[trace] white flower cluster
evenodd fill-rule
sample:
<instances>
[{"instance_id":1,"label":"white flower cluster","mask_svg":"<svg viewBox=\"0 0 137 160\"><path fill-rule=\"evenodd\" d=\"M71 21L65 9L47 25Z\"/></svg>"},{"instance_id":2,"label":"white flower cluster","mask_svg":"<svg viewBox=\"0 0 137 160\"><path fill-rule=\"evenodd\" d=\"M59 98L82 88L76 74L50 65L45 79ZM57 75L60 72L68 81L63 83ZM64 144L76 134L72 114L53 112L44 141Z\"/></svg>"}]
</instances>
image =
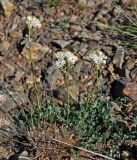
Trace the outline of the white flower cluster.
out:
<instances>
[{"instance_id":1,"label":"white flower cluster","mask_svg":"<svg viewBox=\"0 0 137 160\"><path fill-rule=\"evenodd\" d=\"M26 24L28 27L29 28L41 28L41 24L39 20L40 19L35 18L37 17L31 16L26 16L28 17L24 17L23 19Z\"/></svg>"},{"instance_id":2,"label":"white flower cluster","mask_svg":"<svg viewBox=\"0 0 137 160\"><path fill-rule=\"evenodd\" d=\"M55 64L56 67L59 68L63 68L67 63L71 64L75 64L78 59L77 56L76 56L69 51L65 51L65 52L60 51L61 52L57 52L55 55L55 56L57 59L57 60Z\"/></svg>"},{"instance_id":3,"label":"white flower cluster","mask_svg":"<svg viewBox=\"0 0 137 160\"><path fill-rule=\"evenodd\" d=\"M91 56L90 54L90 58L97 64L102 64L100 63L106 64L107 56L104 55L102 51L95 51Z\"/></svg>"}]
</instances>

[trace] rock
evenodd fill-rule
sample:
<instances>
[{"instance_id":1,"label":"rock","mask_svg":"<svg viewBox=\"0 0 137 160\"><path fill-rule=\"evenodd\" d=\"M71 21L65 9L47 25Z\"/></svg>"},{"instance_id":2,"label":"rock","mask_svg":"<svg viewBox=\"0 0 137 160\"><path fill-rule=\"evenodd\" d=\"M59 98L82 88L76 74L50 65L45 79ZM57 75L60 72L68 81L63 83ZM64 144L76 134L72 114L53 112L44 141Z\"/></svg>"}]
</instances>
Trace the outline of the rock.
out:
<instances>
[{"instance_id":1,"label":"rock","mask_svg":"<svg viewBox=\"0 0 137 160\"><path fill-rule=\"evenodd\" d=\"M85 9L87 6L87 0L78 0L78 5L81 9Z\"/></svg>"},{"instance_id":2,"label":"rock","mask_svg":"<svg viewBox=\"0 0 137 160\"><path fill-rule=\"evenodd\" d=\"M0 110L0 128L2 128L2 126L7 126L11 124L11 123L8 117L5 113ZM1 98L1 97L0 96L0 98Z\"/></svg>"},{"instance_id":3,"label":"rock","mask_svg":"<svg viewBox=\"0 0 137 160\"><path fill-rule=\"evenodd\" d=\"M81 33L81 35L80 33L78 37L84 39L82 38L87 39L88 39L92 40L97 41L101 40L102 36L100 32L98 31L95 33L91 33L91 32L87 30L83 30Z\"/></svg>"},{"instance_id":4,"label":"rock","mask_svg":"<svg viewBox=\"0 0 137 160\"><path fill-rule=\"evenodd\" d=\"M127 84L126 82L124 89L123 90L123 94L128 97L134 101L137 101L137 83L132 82L128 82Z\"/></svg>"},{"instance_id":5,"label":"rock","mask_svg":"<svg viewBox=\"0 0 137 160\"><path fill-rule=\"evenodd\" d=\"M121 0L121 4L125 7L128 7L134 5L132 6L137 5L137 0Z\"/></svg>"},{"instance_id":6,"label":"rock","mask_svg":"<svg viewBox=\"0 0 137 160\"><path fill-rule=\"evenodd\" d=\"M114 63L116 67L122 69L122 67L124 60L124 48L120 46L116 46L117 48L115 54L113 58L113 65Z\"/></svg>"},{"instance_id":7,"label":"rock","mask_svg":"<svg viewBox=\"0 0 137 160\"><path fill-rule=\"evenodd\" d=\"M94 4L94 0L88 0L88 4L87 5L88 7L92 7Z\"/></svg>"},{"instance_id":8,"label":"rock","mask_svg":"<svg viewBox=\"0 0 137 160\"><path fill-rule=\"evenodd\" d=\"M78 87L77 85L71 85L73 86L69 86L68 91L72 99L76 102L78 102L78 96L79 92Z\"/></svg>"},{"instance_id":9,"label":"rock","mask_svg":"<svg viewBox=\"0 0 137 160\"><path fill-rule=\"evenodd\" d=\"M112 87L112 94L114 98L123 97L125 96L133 100L133 101L137 101L137 83L131 82L127 79L123 79L121 80L117 80L113 82Z\"/></svg>"},{"instance_id":10,"label":"rock","mask_svg":"<svg viewBox=\"0 0 137 160\"><path fill-rule=\"evenodd\" d=\"M113 52L113 47L111 46L103 46L102 48L105 53L109 56L112 56Z\"/></svg>"},{"instance_id":11,"label":"rock","mask_svg":"<svg viewBox=\"0 0 137 160\"><path fill-rule=\"evenodd\" d=\"M79 75L82 67L83 62L81 61L77 63L74 68L74 72L78 75Z\"/></svg>"},{"instance_id":12,"label":"rock","mask_svg":"<svg viewBox=\"0 0 137 160\"><path fill-rule=\"evenodd\" d=\"M57 89L53 91L53 93L54 97L61 101L62 102L66 102L67 104L67 90L66 85L61 87L60 87ZM68 91L70 98L70 104L75 103L73 102L78 102L78 98L79 90L77 85L70 85L68 89Z\"/></svg>"},{"instance_id":13,"label":"rock","mask_svg":"<svg viewBox=\"0 0 137 160\"><path fill-rule=\"evenodd\" d=\"M30 160L32 159L28 157L28 152L24 150L23 152L19 154L15 154L10 157L9 160Z\"/></svg>"},{"instance_id":14,"label":"rock","mask_svg":"<svg viewBox=\"0 0 137 160\"><path fill-rule=\"evenodd\" d=\"M64 77L62 73L61 74L60 70L53 67L50 67L47 71L48 74L47 79L49 85L51 89L55 89L63 85L64 83Z\"/></svg>"},{"instance_id":15,"label":"rock","mask_svg":"<svg viewBox=\"0 0 137 160\"><path fill-rule=\"evenodd\" d=\"M32 60L37 61L38 61L43 58L45 54L49 51L50 51L50 48L41 46L39 43L33 42L31 47L32 55ZM27 58L28 61L30 57L30 45L29 47L27 43L26 45L23 49L22 54L23 55Z\"/></svg>"},{"instance_id":16,"label":"rock","mask_svg":"<svg viewBox=\"0 0 137 160\"><path fill-rule=\"evenodd\" d=\"M10 77L11 78L15 77L14 76L15 68L14 63L10 60L12 59L6 59L8 60L4 60L1 62L0 69L0 78L3 82L4 77L6 79Z\"/></svg>"},{"instance_id":17,"label":"rock","mask_svg":"<svg viewBox=\"0 0 137 160\"><path fill-rule=\"evenodd\" d=\"M26 83L28 85L34 85L34 78L35 74L34 77L31 73L31 75L27 76ZM36 82L39 83L40 81L40 77L35 77Z\"/></svg>"},{"instance_id":18,"label":"rock","mask_svg":"<svg viewBox=\"0 0 137 160\"><path fill-rule=\"evenodd\" d=\"M137 64L137 59L136 58L126 57L126 63L125 67L129 70L133 70L135 67L136 62Z\"/></svg>"},{"instance_id":19,"label":"rock","mask_svg":"<svg viewBox=\"0 0 137 160\"><path fill-rule=\"evenodd\" d=\"M15 74L15 79L18 83L21 79L22 78L23 78L25 74L25 72L18 70Z\"/></svg>"},{"instance_id":20,"label":"rock","mask_svg":"<svg viewBox=\"0 0 137 160\"><path fill-rule=\"evenodd\" d=\"M130 75L133 80L137 82L137 67L135 67L135 68L131 70Z\"/></svg>"},{"instance_id":21,"label":"rock","mask_svg":"<svg viewBox=\"0 0 137 160\"><path fill-rule=\"evenodd\" d=\"M0 84L0 110L1 110L6 113L14 109L19 106L28 102L27 96L22 93L21 93L14 91L9 90L7 87L2 84Z\"/></svg>"},{"instance_id":22,"label":"rock","mask_svg":"<svg viewBox=\"0 0 137 160\"><path fill-rule=\"evenodd\" d=\"M73 43L73 40L67 40L69 41L63 40L55 40L51 42L53 43L52 44L56 46L61 48L62 49L66 47L72 43Z\"/></svg>"},{"instance_id":23,"label":"rock","mask_svg":"<svg viewBox=\"0 0 137 160\"><path fill-rule=\"evenodd\" d=\"M8 51L11 45L8 41L2 41L2 43L0 43L0 51L2 55L5 55L5 52Z\"/></svg>"},{"instance_id":24,"label":"rock","mask_svg":"<svg viewBox=\"0 0 137 160\"><path fill-rule=\"evenodd\" d=\"M82 27L81 26L76 24L72 24L70 28L72 29L70 30L77 31L82 31Z\"/></svg>"},{"instance_id":25,"label":"rock","mask_svg":"<svg viewBox=\"0 0 137 160\"><path fill-rule=\"evenodd\" d=\"M11 2L10 0L1 0L0 2L1 6L4 11L5 16L10 17L13 12L14 8L14 6Z\"/></svg>"}]
</instances>

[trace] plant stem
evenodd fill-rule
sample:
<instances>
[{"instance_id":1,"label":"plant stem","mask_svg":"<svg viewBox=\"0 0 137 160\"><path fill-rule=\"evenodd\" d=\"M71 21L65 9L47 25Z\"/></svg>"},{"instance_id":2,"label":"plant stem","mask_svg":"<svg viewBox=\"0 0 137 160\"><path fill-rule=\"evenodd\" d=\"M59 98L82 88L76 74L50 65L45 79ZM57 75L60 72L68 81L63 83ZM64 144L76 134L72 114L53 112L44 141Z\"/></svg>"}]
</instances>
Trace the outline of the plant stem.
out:
<instances>
[{"instance_id":1,"label":"plant stem","mask_svg":"<svg viewBox=\"0 0 137 160\"><path fill-rule=\"evenodd\" d=\"M96 87L98 91L99 85L99 65L97 63L96 68Z\"/></svg>"},{"instance_id":2,"label":"plant stem","mask_svg":"<svg viewBox=\"0 0 137 160\"><path fill-rule=\"evenodd\" d=\"M39 110L40 112L41 106L39 92L36 80L36 75L35 77L34 69L32 61L32 49L30 46L29 55L29 62L31 67L33 79L35 90L37 101L38 112ZM32 31L30 27L29 29L29 33L28 38L30 44L31 42L31 33Z\"/></svg>"},{"instance_id":3,"label":"plant stem","mask_svg":"<svg viewBox=\"0 0 137 160\"><path fill-rule=\"evenodd\" d=\"M68 126L68 122L70 111L70 102L69 89L69 82L68 69L68 64L66 64L65 67L65 79L66 83L67 97L67 124Z\"/></svg>"}]
</instances>

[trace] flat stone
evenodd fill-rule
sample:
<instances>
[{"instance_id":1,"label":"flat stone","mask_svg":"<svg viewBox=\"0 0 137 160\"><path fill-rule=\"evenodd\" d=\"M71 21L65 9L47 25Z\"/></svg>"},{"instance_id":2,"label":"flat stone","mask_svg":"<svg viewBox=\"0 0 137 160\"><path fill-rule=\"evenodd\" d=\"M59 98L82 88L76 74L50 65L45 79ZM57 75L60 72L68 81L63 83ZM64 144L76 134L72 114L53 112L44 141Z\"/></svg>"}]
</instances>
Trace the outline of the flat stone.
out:
<instances>
[{"instance_id":1,"label":"flat stone","mask_svg":"<svg viewBox=\"0 0 137 160\"><path fill-rule=\"evenodd\" d=\"M135 67L132 71L131 69L130 75L133 80L137 82L137 67Z\"/></svg>"},{"instance_id":2,"label":"flat stone","mask_svg":"<svg viewBox=\"0 0 137 160\"><path fill-rule=\"evenodd\" d=\"M69 41L65 40L55 40L51 43L54 45L63 49L64 48L66 47L72 43L73 43L73 40L67 40Z\"/></svg>"},{"instance_id":3,"label":"flat stone","mask_svg":"<svg viewBox=\"0 0 137 160\"><path fill-rule=\"evenodd\" d=\"M129 83L125 83L125 88L123 90L123 94L128 97L135 101L137 101L137 83L131 82L127 82Z\"/></svg>"},{"instance_id":4,"label":"flat stone","mask_svg":"<svg viewBox=\"0 0 137 160\"><path fill-rule=\"evenodd\" d=\"M61 101L61 104L63 102L67 103L67 90L66 86L62 86L57 89L53 91L53 93L54 97ZM68 88L68 92L70 100L70 104L73 104L74 102L78 102L78 98L79 90L77 85L70 85Z\"/></svg>"},{"instance_id":5,"label":"flat stone","mask_svg":"<svg viewBox=\"0 0 137 160\"><path fill-rule=\"evenodd\" d=\"M0 3L2 7L3 11L4 9L4 14L8 17L10 17L13 12L14 9L14 5L12 4L10 0L1 0Z\"/></svg>"},{"instance_id":6,"label":"flat stone","mask_svg":"<svg viewBox=\"0 0 137 160\"><path fill-rule=\"evenodd\" d=\"M79 8L84 9L87 7L87 2L88 4L87 0L78 0L78 4Z\"/></svg>"},{"instance_id":7,"label":"flat stone","mask_svg":"<svg viewBox=\"0 0 137 160\"><path fill-rule=\"evenodd\" d=\"M22 93L16 92L17 91L12 91L6 87L2 84L0 84L0 110L1 110L6 113L14 109L19 106L28 102L27 96Z\"/></svg>"},{"instance_id":8,"label":"flat stone","mask_svg":"<svg viewBox=\"0 0 137 160\"><path fill-rule=\"evenodd\" d=\"M44 47L38 43L34 42L33 42L31 46L31 56L32 60L37 61L38 61L43 58L46 53L48 53L49 50L50 52L50 48L46 47L48 46ZM22 54L23 55L27 58L28 61L30 58L30 45L29 47L27 43L26 45L23 49Z\"/></svg>"},{"instance_id":9,"label":"flat stone","mask_svg":"<svg viewBox=\"0 0 137 160\"><path fill-rule=\"evenodd\" d=\"M48 72L49 76L48 74L47 80L49 85L51 89L55 89L63 85L64 83L64 76L63 75L59 69L55 69L54 67L50 67L47 72Z\"/></svg>"},{"instance_id":10,"label":"flat stone","mask_svg":"<svg viewBox=\"0 0 137 160\"><path fill-rule=\"evenodd\" d=\"M137 0L121 0L122 5L125 7L137 5Z\"/></svg>"},{"instance_id":11,"label":"flat stone","mask_svg":"<svg viewBox=\"0 0 137 160\"><path fill-rule=\"evenodd\" d=\"M131 82L131 81L127 79L123 79L121 80L116 80L112 85L112 93L115 98L122 97L126 96L127 97L133 100L133 101L137 101L137 83Z\"/></svg>"},{"instance_id":12,"label":"flat stone","mask_svg":"<svg viewBox=\"0 0 137 160\"><path fill-rule=\"evenodd\" d=\"M43 58L45 54L49 51L50 51L50 48L46 47L48 46L44 47L38 43L34 42L33 42L31 46L31 53L32 51L31 56L32 60L37 61ZM30 57L30 45L29 47L27 43L26 45L23 49L22 53L27 59L28 61Z\"/></svg>"},{"instance_id":13,"label":"flat stone","mask_svg":"<svg viewBox=\"0 0 137 160\"><path fill-rule=\"evenodd\" d=\"M122 69L122 67L124 60L124 48L120 46L116 46L117 49L116 50L115 54L113 58L113 64L117 67L121 69Z\"/></svg>"}]
</instances>

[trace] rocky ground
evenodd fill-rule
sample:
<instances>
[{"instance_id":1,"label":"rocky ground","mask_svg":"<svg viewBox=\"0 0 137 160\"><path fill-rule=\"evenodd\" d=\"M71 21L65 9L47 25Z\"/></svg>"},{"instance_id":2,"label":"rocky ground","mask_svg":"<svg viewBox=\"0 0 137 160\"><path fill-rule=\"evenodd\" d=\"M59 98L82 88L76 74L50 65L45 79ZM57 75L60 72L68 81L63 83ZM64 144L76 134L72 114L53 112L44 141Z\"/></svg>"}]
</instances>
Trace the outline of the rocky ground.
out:
<instances>
[{"instance_id":1,"label":"rocky ground","mask_svg":"<svg viewBox=\"0 0 137 160\"><path fill-rule=\"evenodd\" d=\"M5 117L5 113L7 114L12 110L16 110L16 107L21 106L25 106L33 102L35 98L33 77L28 59L29 55L27 46L25 40L26 28L22 21L22 18L30 15L36 16L41 21L42 27L36 30L33 35L32 54L32 58L37 82L40 86L42 96L49 98L49 93L56 98L59 103L65 100L65 81L62 72L54 67L55 59L55 53L58 51L63 51L68 50L74 53L79 58L75 66L71 68L70 76L71 86L71 92L70 94L72 103L77 100L77 94L84 99L94 86L96 78L96 74L95 65L89 57L96 51L102 51L107 57L107 64L100 68L100 77L99 75L100 87L104 90L108 90L109 94L108 99L116 98L120 96L130 98L130 103L126 109L129 113L137 113L137 65L137 54L136 47L131 47L123 46L121 42L126 40L127 42L136 41L136 37L123 36L117 32L111 30L109 31L103 26L108 26L112 23L125 24L130 19L134 21L137 19L136 9L137 1L135 0L122 0L117 3L117 5L110 0L79 0L79 2L74 0L60 0L58 5L54 6L50 6L47 0L1 0L0 3L1 8L0 11L0 111L0 126L7 125L8 121ZM3 148L2 152L5 154L9 154ZM77 89L74 84L77 82Z\"/></svg>"}]
</instances>

